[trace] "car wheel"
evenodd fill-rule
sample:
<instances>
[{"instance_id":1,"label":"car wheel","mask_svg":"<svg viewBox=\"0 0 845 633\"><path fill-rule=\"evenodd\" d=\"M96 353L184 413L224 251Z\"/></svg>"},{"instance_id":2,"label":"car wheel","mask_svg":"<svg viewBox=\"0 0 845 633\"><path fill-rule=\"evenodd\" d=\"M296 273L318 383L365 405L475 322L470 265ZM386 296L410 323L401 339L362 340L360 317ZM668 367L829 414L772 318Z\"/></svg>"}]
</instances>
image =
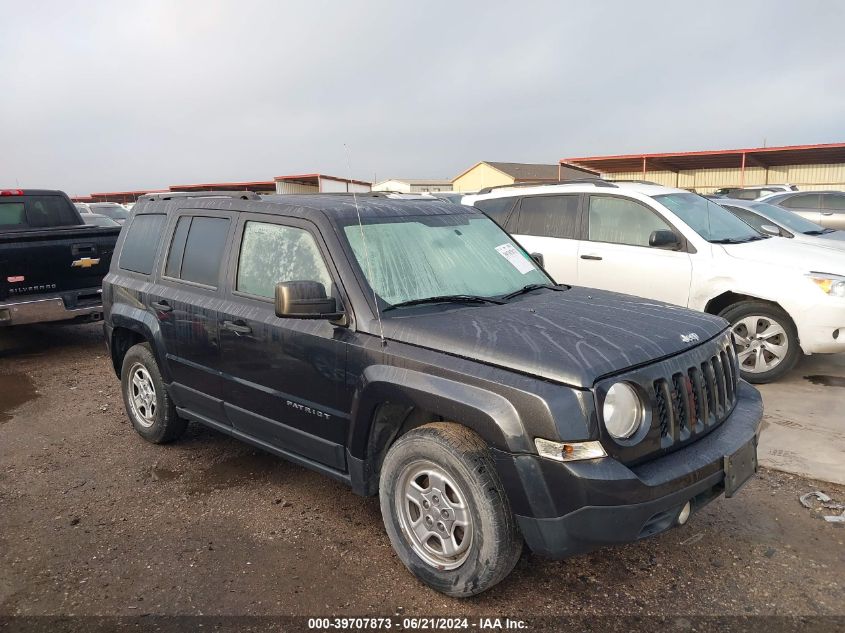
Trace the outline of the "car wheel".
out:
<instances>
[{"instance_id":1,"label":"car wheel","mask_svg":"<svg viewBox=\"0 0 845 633\"><path fill-rule=\"evenodd\" d=\"M412 430L399 438L391 447L385 458L380 475L380 505L387 532L395 551L408 569L423 582L436 590L451 596L464 597L481 593L504 579L512 570L521 555L523 542L486 444L477 434L463 426L451 423L432 423Z\"/></svg>"},{"instance_id":2,"label":"car wheel","mask_svg":"<svg viewBox=\"0 0 845 633\"><path fill-rule=\"evenodd\" d=\"M175 406L166 390L156 361L148 344L143 343L135 345L128 350L123 361L121 375L121 383L123 399L128 416L137 433L150 442L160 444L173 441L182 435L187 425L186 421L178 417Z\"/></svg>"},{"instance_id":3,"label":"car wheel","mask_svg":"<svg viewBox=\"0 0 845 633\"><path fill-rule=\"evenodd\" d=\"M769 303L757 301L744 301L726 308L720 315L731 323L736 343L737 356L742 378L752 383L768 383L779 379L795 366L801 352L797 332L791 318L781 309Z\"/></svg>"}]
</instances>

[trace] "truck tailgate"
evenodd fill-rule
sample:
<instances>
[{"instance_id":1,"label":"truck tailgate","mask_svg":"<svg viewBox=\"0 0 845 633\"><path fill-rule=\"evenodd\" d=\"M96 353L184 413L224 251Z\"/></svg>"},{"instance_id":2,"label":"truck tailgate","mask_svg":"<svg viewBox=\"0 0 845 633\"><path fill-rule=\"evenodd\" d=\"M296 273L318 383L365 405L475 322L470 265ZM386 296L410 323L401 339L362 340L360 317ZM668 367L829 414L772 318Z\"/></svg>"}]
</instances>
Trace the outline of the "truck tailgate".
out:
<instances>
[{"instance_id":1,"label":"truck tailgate","mask_svg":"<svg viewBox=\"0 0 845 633\"><path fill-rule=\"evenodd\" d=\"M99 287L109 268L119 229L83 225L0 233L0 301L22 298L32 295Z\"/></svg>"}]
</instances>

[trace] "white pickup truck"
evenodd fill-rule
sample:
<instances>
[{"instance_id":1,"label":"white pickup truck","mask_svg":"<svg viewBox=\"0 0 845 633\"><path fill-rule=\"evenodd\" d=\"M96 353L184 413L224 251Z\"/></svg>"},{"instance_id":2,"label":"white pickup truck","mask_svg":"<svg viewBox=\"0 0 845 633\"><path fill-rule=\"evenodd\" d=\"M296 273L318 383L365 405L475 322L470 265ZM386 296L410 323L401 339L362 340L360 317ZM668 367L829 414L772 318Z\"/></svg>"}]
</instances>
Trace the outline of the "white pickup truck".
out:
<instances>
[{"instance_id":1,"label":"white pickup truck","mask_svg":"<svg viewBox=\"0 0 845 633\"><path fill-rule=\"evenodd\" d=\"M794 365L803 349L804 354L845 352L845 253L761 234L711 200L683 190L642 183L626 183L593 179L556 185L499 187L463 197L462 204L475 206L485 212L516 237L527 251L542 254L545 268L558 282L611 290L683 306L725 317L733 326L743 378L758 384L778 379Z\"/></svg>"}]
</instances>

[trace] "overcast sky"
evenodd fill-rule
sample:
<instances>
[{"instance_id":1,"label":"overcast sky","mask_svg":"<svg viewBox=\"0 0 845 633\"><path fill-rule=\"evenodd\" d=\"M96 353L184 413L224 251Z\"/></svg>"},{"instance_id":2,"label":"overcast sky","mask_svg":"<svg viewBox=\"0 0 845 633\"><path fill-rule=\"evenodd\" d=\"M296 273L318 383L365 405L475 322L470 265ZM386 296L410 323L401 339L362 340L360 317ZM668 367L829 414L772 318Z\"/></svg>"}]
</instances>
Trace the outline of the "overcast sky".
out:
<instances>
[{"instance_id":1,"label":"overcast sky","mask_svg":"<svg viewBox=\"0 0 845 633\"><path fill-rule=\"evenodd\" d=\"M0 186L60 188L72 194L146 188L197 182L271 179L276 175L317 172L349 176L344 145L349 147L354 178L451 177L479 160L555 163L559 158L597 154L693 150L845 141L845 2L647 2L360 2L200 1L125 2L0 0Z\"/></svg>"}]
</instances>

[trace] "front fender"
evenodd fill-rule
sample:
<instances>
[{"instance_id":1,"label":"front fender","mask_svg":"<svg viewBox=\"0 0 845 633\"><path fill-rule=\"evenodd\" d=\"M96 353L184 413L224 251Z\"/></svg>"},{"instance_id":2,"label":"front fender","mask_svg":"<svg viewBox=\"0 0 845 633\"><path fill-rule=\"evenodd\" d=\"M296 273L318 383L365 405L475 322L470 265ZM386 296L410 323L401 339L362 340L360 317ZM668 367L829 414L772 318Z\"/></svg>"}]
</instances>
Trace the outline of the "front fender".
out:
<instances>
[{"instance_id":1,"label":"front fender","mask_svg":"<svg viewBox=\"0 0 845 633\"><path fill-rule=\"evenodd\" d=\"M357 394L352 410L352 422L349 441L350 454L359 459L366 459L367 447L376 408L385 402L416 407L435 413L447 420L454 420L474 430L491 446L500 450L513 453L533 452L533 448L516 408L505 397L478 387L412 370L382 365L374 365L365 369L362 378L362 385Z\"/></svg>"}]
</instances>

